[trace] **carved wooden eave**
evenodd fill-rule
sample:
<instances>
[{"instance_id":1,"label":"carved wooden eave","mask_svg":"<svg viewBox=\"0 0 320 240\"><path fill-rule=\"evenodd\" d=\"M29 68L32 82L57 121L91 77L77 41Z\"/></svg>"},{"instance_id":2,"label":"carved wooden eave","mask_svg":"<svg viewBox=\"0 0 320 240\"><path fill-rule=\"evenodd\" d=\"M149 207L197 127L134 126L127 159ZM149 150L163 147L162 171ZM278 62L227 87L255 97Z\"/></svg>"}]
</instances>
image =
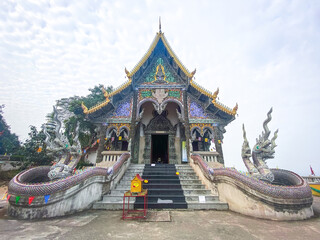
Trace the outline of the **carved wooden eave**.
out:
<instances>
[{"instance_id":1,"label":"carved wooden eave","mask_svg":"<svg viewBox=\"0 0 320 240\"><path fill-rule=\"evenodd\" d=\"M97 104L89 109L82 103L82 107L83 111L86 115L92 114L102 109L110 103L111 104L113 104L113 101L110 100L111 99L113 100L114 96L115 96L122 93L121 92L125 90L129 87L130 87L132 82L130 78L129 80L121 85L113 91L110 93L109 93L103 88L101 89L106 99L106 100Z\"/></svg>"},{"instance_id":2,"label":"carved wooden eave","mask_svg":"<svg viewBox=\"0 0 320 240\"><path fill-rule=\"evenodd\" d=\"M212 104L217 110L215 111L215 115L218 111L221 111L229 115L234 119L234 118L237 113L238 108L238 104L232 109L225 105L221 103L217 100L217 97L219 93L219 88L213 93L204 88L197 83L192 79L190 82L190 86L195 89L198 93L199 94L195 94L198 100L199 99L200 100L204 98L204 101L207 100L207 104L205 104L205 108L207 109L211 107L212 109ZM205 98L201 96L205 96L207 98Z\"/></svg>"}]
</instances>

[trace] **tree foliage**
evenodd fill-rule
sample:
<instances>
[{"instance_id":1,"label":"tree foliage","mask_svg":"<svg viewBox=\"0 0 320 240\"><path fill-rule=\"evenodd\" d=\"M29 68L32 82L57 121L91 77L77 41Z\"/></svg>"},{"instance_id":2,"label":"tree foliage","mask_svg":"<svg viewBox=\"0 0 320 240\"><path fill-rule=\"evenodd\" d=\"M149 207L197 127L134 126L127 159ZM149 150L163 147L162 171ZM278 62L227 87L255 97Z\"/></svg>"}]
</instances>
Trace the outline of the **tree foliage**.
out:
<instances>
[{"instance_id":1,"label":"tree foliage","mask_svg":"<svg viewBox=\"0 0 320 240\"><path fill-rule=\"evenodd\" d=\"M35 126L30 126L30 132L28 133L29 137L25 142L21 148L20 148L18 153L23 156L23 161L24 161L26 165L32 165L30 166L39 165L47 165L53 161L53 158L47 155L45 140L46 137L43 131L44 130L38 131Z\"/></svg>"},{"instance_id":2,"label":"tree foliage","mask_svg":"<svg viewBox=\"0 0 320 240\"><path fill-rule=\"evenodd\" d=\"M13 154L19 149L20 145L20 143L17 135L13 133L11 133L10 128L7 124L3 116L3 111L4 105L0 105L0 154L2 155L7 153L8 154Z\"/></svg>"},{"instance_id":3,"label":"tree foliage","mask_svg":"<svg viewBox=\"0 0 320 240\"><path fill-rule=\"evenodd\" d=\"M19 141L18 136L12 133L3 116L3 111L4 105L0 105L0 154L4 154L13 155L12 158L17 157L15 158L25 162L25 166L36 165L47 165L55 159L47 155L45 140L46 137L42 129L39 132L35 126L30 126L29 138L21 145ZM104 95L101 89L105 86L101 84L88 90L91 92L86 96L82 97L76 96L62 99L57 101L57 106L65 108L71 112L72 116L65 120L64 124L65 126L65 133L71 144L78 121L79 123L79 139L82 147L89 146L96 135L95 129L96 127L94 124L87 120L85 115L81 106L82 102L89 108L101 102L105 101ZM114 87L108 86L106 89L107 92L112 92ZM53 113L49 113L46 118L52 120L53 116ZM66 103L68 104L61 104Z\"/></svg>"},{"instance_id":4,"label":"tree foliage","mask_svg":"<svg viewBox=\"0 0 320 240\"><path fill-rule=\"evenodd\" d=\"M93 88L89 89L90 94L85 97L80 97L76 96L69 98L68 110L74 114L74 116L70 117L65 123L66 128L65 133L69 139L70 142L72 142L72 136L75 130L77 122L80 124L79 129L79 140L83 148L91 144L92 141L96 134L95 130L96 126L85 118L85 114L83 112L82 105L81 107L82 102L89 108L101 102L105 101L105 97L101 89L104 87L101 83ZM105 89L109 93L113 91L113 86L109 86Z\"/></svg>"}]
</instances>

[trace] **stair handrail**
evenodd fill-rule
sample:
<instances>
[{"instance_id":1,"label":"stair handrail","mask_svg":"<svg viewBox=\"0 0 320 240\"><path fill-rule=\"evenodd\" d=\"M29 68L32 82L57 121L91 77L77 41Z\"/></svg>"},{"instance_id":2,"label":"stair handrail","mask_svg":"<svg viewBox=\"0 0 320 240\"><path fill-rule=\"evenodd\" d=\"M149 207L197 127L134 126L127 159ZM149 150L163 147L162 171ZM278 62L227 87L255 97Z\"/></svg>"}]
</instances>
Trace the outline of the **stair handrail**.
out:
<instances>
[{"instance_id":1,"label":"stair handrail","mask_svg":"<svg viewBox=\"0 0 320 240\"><path fill-rule=\"evenodd\" d=\"M255 178L247 176L238 172L237 170L225 168L216 168L211 170L199 154L192 154L191 157L193 159L194 163L198 165L204 174L209 180L217 182L221 181L225 182L232 181L236 185L246 191L247 191L242 185L248 186L252 191L256 191L261 194L279 199L295 199L295 201L299 201L296 199L306 199L306 203L312 203L312 196L310 188L307 182L301 177L295 173L287 170L279 169L271 169L272 172L276 174L288 174L295 178L297 182L295 185L283 187L283 186L271 184L264 181L259 180Z\"/></svg>"},{"instance_id":2,"label":"stair handrail","mask_svg":"<svg viewBox=\"0 0 320 240\"><path fill-rule=\"evenodd\" d=\"M192 153L192 156L199 156L196 158L192 158L195 164L197 164L200 168L204 174L206 178L208 178L210 180L214 179L213 178L214 171L213 168L209 167L206 161L204 161L200 154L194 153Z\"/></svg>"},{"instance_id":3,"label":"stair handrail","mask_svg":"<svg viewBox=\"0 0 320 240\"><path fill-rule=\"evenodd\" d=\"M128 152L122 154L121 155L114 165L108 168L107 172L108 176L115 175L113 176L117 175L118 171L120 170L122 166L130 157L130 153Z\"/></svg>"}]
</instances>

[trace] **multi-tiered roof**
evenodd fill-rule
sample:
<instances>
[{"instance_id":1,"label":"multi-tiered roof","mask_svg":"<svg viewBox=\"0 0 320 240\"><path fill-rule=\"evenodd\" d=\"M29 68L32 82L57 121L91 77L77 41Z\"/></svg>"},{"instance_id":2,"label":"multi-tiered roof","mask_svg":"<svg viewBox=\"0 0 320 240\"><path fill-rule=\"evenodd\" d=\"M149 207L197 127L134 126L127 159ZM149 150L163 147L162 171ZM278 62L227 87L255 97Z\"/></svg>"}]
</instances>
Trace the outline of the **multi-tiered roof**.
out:
<instances>
[{"instance_id":1,"label":"multi-tiered roof","mask_svg":"<svg viewBox=\"0 0 320 240\"><path fill-rule=\"evenodd\" d=\"M237 103L234 108L230 108L217 101L217 96L219 92L219 89L213 93L212 93L194 81L194 75L197 71L189 72L188 70L182 63L172 49L169 44L163 33L160 28L160 30L156 35L151 45L146 53L142 58L130 72L126 68L125 71L128 78L128 81L124 83L113 91L114 92L108 93L104 88L102 90L106 99L102 102L94 106L89 109L82 103L83 112L91 118L95 118L94 115L97 116L107 112L113 108L107 106L113 103L112 98L126 89L131 88L135 78L135 75L140 71L142 66L147 62L150 57L159 45L163 46L175 63L183 73L186 78L188 79L187 84L189 89L191 88L197 91L201 94L209 98L215 109L223 112L229 116L230 120L233 119L237 112L238 107ZM100 111L102 113L96 113Z\"/></svg>"}]
</instances>

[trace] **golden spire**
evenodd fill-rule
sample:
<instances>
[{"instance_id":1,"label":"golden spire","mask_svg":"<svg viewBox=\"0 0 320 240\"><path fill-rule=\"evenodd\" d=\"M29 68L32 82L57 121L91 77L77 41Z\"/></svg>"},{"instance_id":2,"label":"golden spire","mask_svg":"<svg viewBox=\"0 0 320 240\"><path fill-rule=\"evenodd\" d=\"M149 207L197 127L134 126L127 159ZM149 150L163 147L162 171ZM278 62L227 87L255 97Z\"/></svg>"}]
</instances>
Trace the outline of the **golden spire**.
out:
<instances>
[{"instance_id":1,"label":"golden spire","mask_svg":"<svg viewBox=\"0 0 320 240\"><path fill-rule=\"evenodd\" d=\"M196 71L196 69L192 72L191 73L191 78L195 75Z\"/></svg>"},{"instance_id":2,"label":"golden spire","mask_svg":"<svg viewBox=\"0 0 320 240\"><path fill-rule=\"evenodd\" d=\"M103 86L101 89L106 99L108 99L109 94L108 93Z\"/></svg>"},{"instance_id":3,"label":"golden spire","mask_svg":"<svg viewBox=\"0 0 320 240\"><path fill-rule=\"evenodd\" d=\"M161 16L159 16L159 33L161 33Z\"/></svg>"},{"instance_id":4,"label":"golden spire","mask_svg":"<svg viewBox=\"0 0 320 240\"><path fill-rule=\"evenodd\" d=\"M212 97L213 100L212 101L213 104L215 102L217 97L219 93L219 88L217 88L217 89L214 93Z\"/></svg>"},{"instance_id":5,"label":"golden spire","mask_svg":"<svg viewBox=\"0 0 320 240\"><path fill-rule=\"evenodd\" d=\"M126 68L125 66L125 72L127 76L128 78L130 74L130 73Z\"/></svg>"},{"instance_id":6,"label":"golden spire","mask_svg":"<svg viewBox=\"0 0 320 240\"><path fill-rule=\"evenodd\" d=\"M238 104L236 102L236 106L233 108L232 113L234 116L237 112L238 108Z\"/></svg>"}]
</instances>

